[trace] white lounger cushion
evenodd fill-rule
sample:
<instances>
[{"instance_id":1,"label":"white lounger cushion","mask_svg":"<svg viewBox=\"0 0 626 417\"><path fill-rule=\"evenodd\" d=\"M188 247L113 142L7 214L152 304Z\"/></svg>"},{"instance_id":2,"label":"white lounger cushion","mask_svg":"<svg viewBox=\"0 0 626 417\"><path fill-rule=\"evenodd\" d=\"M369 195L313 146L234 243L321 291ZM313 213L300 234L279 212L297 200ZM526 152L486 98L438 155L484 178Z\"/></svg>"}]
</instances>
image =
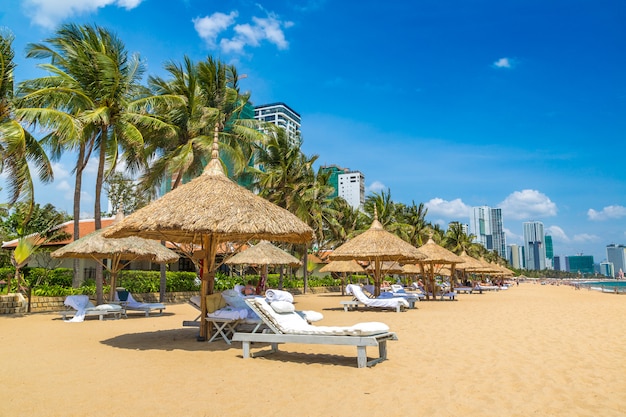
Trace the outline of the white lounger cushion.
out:
<instances>
[{"instance_id":1,"label":"white lounger cushion","mask_svg":"<svg viewBox=\"0 0 626 417\"><path fill-rule=\"evenodd\" d=\"M370 307L391 308L395 308L399 305L402 305L407 308L409 307L408 301L403 298L399 297L389 298L370 298L366 296L360 286L352 284L348 284L346 288L348 294L353 294L358 301L366 306Z\"/></svg>"},{"instance_id":2,"label":"white lounger cushion","mask_svg":"<svg viewBox=\"0 0 626 417\"><path fill-rule=\"evenodd\" d=\"M386 324L379 322L367 322L359 323L353 326L317 326L309 324L303 317L296 313L287 313L279 314L263 299L257 298L246 301L249 303L253 303L266 319L270 321L284 334L321 335L366 336L379 334L388 332L389 328Z\"/></svg>"}]
</instances>

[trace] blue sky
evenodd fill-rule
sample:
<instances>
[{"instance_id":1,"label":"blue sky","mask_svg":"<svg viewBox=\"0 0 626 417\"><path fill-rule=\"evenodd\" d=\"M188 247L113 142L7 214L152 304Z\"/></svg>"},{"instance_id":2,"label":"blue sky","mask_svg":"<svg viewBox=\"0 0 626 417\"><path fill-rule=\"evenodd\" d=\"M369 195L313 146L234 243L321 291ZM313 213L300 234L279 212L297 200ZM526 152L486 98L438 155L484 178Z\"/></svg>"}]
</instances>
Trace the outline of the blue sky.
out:
<instances>
[{"instance_id":1,"label":"blue sky","mask_svg":"<svg viewBox=\"0 0 626 417\"><path fill-rule=\"evenodd\" d=\"M283 101L302 115L303 152L318 155L320 164L335 164L365 173L367 192L390 190L393 201L424 203L428 208L427 220L445 225L450 221L469 222L469 207L483 205L502 208L508 243L522 244L522 222L539 220L553 237L555 255L593 254L596 263L606 259L606 244L626 242L626 52L626 2L619 0L428 0L403 2L307 0L278 1L140 0L4 0L0 6L0 24L14 33L19 80L42 75L36 67L40 61L24 59L24 46L50 37L61 22L95 23L118 33L131 52L138 52L146 62L149 74L164 76L163 63L168 60L181 61L185 54L197 61L210 55L236 65L240 73L247 75L241 86L251 92L254 104ZM73 183L71 157L55 164L55 183L37 188L36 199L71 212ZM84 186L83 212L93 214L93 187Z\"/></svg>"}]
</instances>

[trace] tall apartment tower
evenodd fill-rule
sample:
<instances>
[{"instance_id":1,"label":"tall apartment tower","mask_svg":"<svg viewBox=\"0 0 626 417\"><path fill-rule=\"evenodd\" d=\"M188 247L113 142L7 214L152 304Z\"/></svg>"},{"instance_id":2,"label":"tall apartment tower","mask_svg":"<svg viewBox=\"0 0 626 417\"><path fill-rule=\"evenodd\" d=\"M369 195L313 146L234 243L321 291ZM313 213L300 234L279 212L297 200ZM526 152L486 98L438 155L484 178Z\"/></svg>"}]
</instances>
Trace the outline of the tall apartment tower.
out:
<instances>
[{"instance_id":1,"label":"tall apartment tower","mask_svg":"<svg viewBox=\"0 0 626 417\"><path fill-rule=\"evenodd\" d=\"M479 243L489 250L494 250L503 258L507 259L506 242L506 238L503 228L502 211L498 208L493 208L486 206L472 207L470 214L470 232L476 236L475 242Z\"/></svg>"},{"instance_id":2,"label":"tall apartment tower","mask_svg":"<svg viewBox=\"0 0 626 417\"><path fill-rule=\"evenodd\" d=\"M544 227L542 222L534 222L523 222L525 252L526 260L526 268L529 270L544 270L546 267L546 259L545 242Z\"/></svg>"},{"instance_id":3,"label":"tall apartment tower","mask_svg":"<svg viewBox=\"0 0 626 417\"><path fill-rule=\"evenodd\" d=\"M363 209L365 201L365 186L364 175L359 171L350 171L338 175L338 188L337 190L338 196L344 198L350 206L356 209Z\"/></svg>"},{"instance_id":4,"label":"tall apartment tower","mask_svg":"<svg viewBox=\"0 0 626 417\"><path fill-rule=\"evenodd\" d=\"M512 244L507 246L508 249L507 258L506 258L513 268L520 269L525 268L524 247Z\"/></svg>"},{"instance_id":5,"label":"tall apartment tower","mask_svg":"<svg viewBox=\"0 0 626 417\"><path fill-rule=\"evenodd\" d=\"M279 103L274 103L255 106L254 111L254 119L261 121L272 123L283 128L287 132L291 142L295 144L300 135L301 117L297 112L284 103L278 102Z\"/></svg>"},{"instance_id":6,"label":"tall apartment tower","mask_svg":"<svg viewBox=\"0 0 626 417\"><path fill-rule=\"evenodd\" d=\"M626 273L626 246L624 245L609 244L606 248L607 256L607 261L613 264L614 275L612 276L614 277L618 274L620 270L624 273Z\"/></svg>"}]
</instances>

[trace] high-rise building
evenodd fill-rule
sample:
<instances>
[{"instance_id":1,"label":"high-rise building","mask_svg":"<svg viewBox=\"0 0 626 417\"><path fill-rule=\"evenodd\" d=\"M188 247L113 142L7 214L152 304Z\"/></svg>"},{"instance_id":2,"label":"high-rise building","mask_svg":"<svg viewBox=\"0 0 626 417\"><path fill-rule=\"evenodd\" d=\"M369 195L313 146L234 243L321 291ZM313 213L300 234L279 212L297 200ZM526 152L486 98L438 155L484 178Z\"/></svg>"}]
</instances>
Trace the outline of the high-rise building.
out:
<instances>
[{"instance_id":1,"label":"high-rise building","mask_svg":"<svg viewBox=\"0 0 626 417\"><path fill-rule=\"evenodd\" d=\"M274 103L255 106L254 111L254 118L260 121L269 122L283 128L287 133L292 143L296 143L300 135L301 117L297 112L284 103L278 102L279 103Z\"/></svg>"},{"instance_id":2,"label":"high-rise building","mask_svg":"<svg viewBox=\"0 0 626 417\"><path fill-rule=\"evenodd\" d=\"M620 272L618 271L626 272L626 246L624 245L609 244L606 248L607 256L607 261L613 264L614 271L613 278Z\"/></svg>"},{"instance_id":3,"label":"high-rise building","mask_svg":"<svg viewBox=\"0 0 626 417\"><path fill-rule=\"evenodd\" d=\"M322 172L330 173L328 184L334 187L334 193L329 197L343 197L352 208L363 209L365 198L365 186L364 175L359 171L352 171L347 168L342 168L336 165L321 166Z\"/></svg>"},{"instance_id":4,"label":"high-rise building","mask_svg":"<svg viewBox=\"0 0 626 417\"><path fill-rule=\"evenodd\" d=\"M365 201L365 186L364 175L358 171L350 171L338 175L338 196L344 198L350 206L356 209L363 209Z\"/></svg>"},{"instance_id":5,"label":"high-rise building","mask_svg":"<svg viewBox=\"0 0 626 417\"><path fill-rule=\"evenodd\" d=\"M566 261L567 271L570 272L582 274L594 274L594 265L593 256L586 255L577 255L575 256L567 256Z\"/></svg>"},{"instance_id":6,"label":"high-rise building","mask_svg":"<svg viewBox=\"0 0 626 417\"><path fill-rule=\"evenodd\" d=\"M615 277L614 265L610 262L605 261L600 263L600 273L605 276L610 277Z\"/></svg>"},{"instance_id":7,"label":"high-rise building","mask_svg":"<svg viewBox=\"0 0 626 417\"><path fill-rule=\"evenodd\" d=\"M554 259L553 245L552 236L546 234L545 236L545 240L546 262L546 268L551 269L553 269L553 257Z\"/></svg>"},{"instance_id":8,"label":"high-rise building","mask_svg":"<svg viewBox=\"0 0 626 417\"><path fill-rule=\"evenodd\" d=\"M502 258L506 258L507 254L506 247L506 237L503 228L502 211L498 208L493 208L486 206L472 207L470 214L470 232L476 236L475 242L479 243L489 250L495 250Z\"/></svg>"},{"instance_id":9,"label":"high-rise building","mask_svg":"<svg viewBox=\"0 0 626 417\"><path fill-rule=\"evenodd\" d=\"M507 245L508 250L507 255L507 259L510 264L513 268L520 269L525 268L524 255L524 247L515 244Z\"/></svg>"},{"instance_id":10,"label":"high-rise building","mask_svg":"<svg viewBox=\"0 0 626 417\"><path fill-rule=\"evenodd\" d=\"M535 221L535 222L523 222L524 234L525 257L526 263L526 269L531 270L542 270L546 269L546 260L544 227L542 222Z\"/></svg>"},{"instance_id":11,"label":"high-rise building","mask_svg":"<svg viewBox=\"0 0 626 417\"><path fill-rule=\"evenodd\" d=\"M561 271L562 270L561 263L561 257L559 256L554 256L553 259L553 269L557 271Z\"/></svg>"}]
</instances>

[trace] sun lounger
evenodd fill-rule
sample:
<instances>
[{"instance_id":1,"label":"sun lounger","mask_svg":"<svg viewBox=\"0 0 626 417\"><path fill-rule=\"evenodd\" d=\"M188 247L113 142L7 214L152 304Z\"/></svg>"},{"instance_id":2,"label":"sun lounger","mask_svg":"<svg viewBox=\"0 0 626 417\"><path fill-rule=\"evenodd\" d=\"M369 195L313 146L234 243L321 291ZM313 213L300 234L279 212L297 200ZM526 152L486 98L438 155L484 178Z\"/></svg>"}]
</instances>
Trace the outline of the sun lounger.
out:
<instances>
[{"instance_id":1,"label":"sun lounger","mask_svg":"<svg viewBox=\"0 0 626 417\"><path fill-rule=\"evenodd\" d=\"M455 292L463 293L467 293L471 294L474 290L474 288L473 287L463 286L459 286L461 287L456 287L454 288Z\"/></svg>"},{"instance_id":2,"label":"sun lounger","mask_svg":"<svg viewBox=\"0 0 626 417\"><path fill-rule=\"evenodd\" d=\"M396 334L389 331L388 325L378 322L360 323L353 326L318 326L309 324L304 318L295 312L292 304L284 302L274 302L270 304L261 298L246 299L247 304L253 309L268 327L268 332L251 334L236 332L232 340L242 342L243 358L246 359L252 356L250 350L251 343L270 343L270 350L257 352L254 356L259 356L278 351L278 344L285 343L314 344L343 345L357 346L357 366L361 368L372 365L387 359L387 353L386 344L387 340L397 340ZM378 347L379 356L368 362L366 350L367 346Z\"/></svg>"},{"instance_id":3,"label":"sun lounger","mask_svg":"<svg viewBox=\"0 0 626 417\"><path fill-rule=\"evenodd\" d=\"M404 297L409 303L409 308L415 308L415 303L425 298L425 294L421 292L415 291L411 292L407 292L402 285L396 284L391 284L391 291L394 297Z\"/></svg>"},{"instance_id":4,"label":"sun lounger","mask_svg":"<svg viewBox=\"0 0 626 417\"><path fill-rule=\"evenodd\" d=\"M349 284L346 288L346 292L353 295L353 300L347 301L341 301L340 303L344 308L345 311L358 308L360 306L377 309L394 309L398 312L410 307L409 302L403 297L373 298L368 298L359 285Z\"/></svg>"},{"instance_id":5,"label":"sun lounger","mask_svg":"<svg viewBox=\"0 0 626 417\"><path fill-rule=\"evenodd\" d=\"M99 320L103 320L107 316L111 316L115 319L119 319L123 313L123 309L120 305L110 304L103 304L96 306L92 303L86 295L73 295L71 296L67 296L64 302L66 306L72 307L72 310L68 310L59 312L64 321L73 322L80 322L84 321L85 317L92 316L98 316ZM66 318L71 315L71 320Z\"/></svg>"},{"instance_id":6,"label":"sun lounger","mask_svg":"<svg viewBox=\"0 0 626 417\"><path fill-rule=\"evenodd\" d=\"M133 298L132 294L126 291L115 291L115 302L120 304L126 313L128 310L135 311L139 311L144 312L146 317L149 317L151 312L158 311L158 315L161 315L163 311L167 307L162 303L142 303L137 301ZM121 299L126 297L126 300Z\"/></svg>"}]
</instances>

